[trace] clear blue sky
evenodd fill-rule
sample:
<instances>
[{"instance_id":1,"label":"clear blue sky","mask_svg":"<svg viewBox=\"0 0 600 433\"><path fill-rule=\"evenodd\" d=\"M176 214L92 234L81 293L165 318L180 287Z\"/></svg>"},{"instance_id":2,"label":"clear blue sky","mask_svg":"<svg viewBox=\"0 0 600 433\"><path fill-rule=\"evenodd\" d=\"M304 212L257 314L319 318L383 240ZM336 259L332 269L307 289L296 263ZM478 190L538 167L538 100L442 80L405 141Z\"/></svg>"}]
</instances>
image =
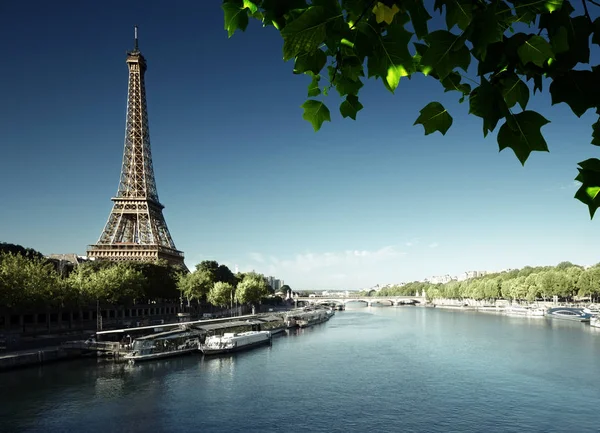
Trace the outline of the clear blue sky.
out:
<instances>
[{"instance_id":1,"label":"clear blue sky","mask_svg":"<svg viewBox=\"0 0 600 433\"><path fill-rule=\"evenodd\" d=\"M480 119L467 116L468 104L457 104L457 94L445 93L435 80L422 77L402 81L394 96L378 81L367 81L360 98L365 107L356 122L340 118L337 94L326 98L333 117L317 134L301 116L309 78L292 74L293 62L282 62L282 40L276 31L252 21L247 31L227 39L219 1L6 2L0 15L0 44L3 60L0 70L0 200L0 240L35 248L44 253L85 253L86 245L96 243L112 207L110 199L117 191L123 148L127 83L126 50L132 48L133 24L139 24L140 47L149 64L146 76L152 149L159 196L166 208L164 214L177 247L185 253L188 267L206 259L283 278L293 288L358 288L473 270L497 270L528 265L555 264L565 259L585 265L598 262L598 220L590 221L586 207L574 200L576 163L599 154L590 144L592 113L577 119L564 103L550 108L548 94L535 96L530 105L553 122L543 128L552 153L534 153L524 169L509 148L499 154L495 132L484 139ZM421 126L412 126L421 108L433 99L442 102L454 117L454 124L444 138L438 133L425 137Z\"/></svg>"}]
</instances>

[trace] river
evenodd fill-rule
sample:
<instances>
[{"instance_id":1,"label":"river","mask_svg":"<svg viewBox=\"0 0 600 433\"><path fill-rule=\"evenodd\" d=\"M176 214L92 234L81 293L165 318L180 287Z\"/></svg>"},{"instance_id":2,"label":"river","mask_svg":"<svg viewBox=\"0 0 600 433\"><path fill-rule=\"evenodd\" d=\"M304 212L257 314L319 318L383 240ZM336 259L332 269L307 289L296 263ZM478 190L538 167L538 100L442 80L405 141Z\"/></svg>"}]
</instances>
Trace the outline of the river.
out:
<instances>
[{"instance_id":1,"label":"river","mask_svg":"<svg viewBox=\"0 0 600 433\"><path fill-rule=\"evenodd\" d=\"M531 432L600 431L600 329L579 323L543 318L521 318L482 313L411 307L370 307L339 311L329 322L273 339L273 346L225 357L206 359L196 355L132 365L80 360L0 373L0 431L7 432L328 432Z\"/></svg>"}]
</instances>

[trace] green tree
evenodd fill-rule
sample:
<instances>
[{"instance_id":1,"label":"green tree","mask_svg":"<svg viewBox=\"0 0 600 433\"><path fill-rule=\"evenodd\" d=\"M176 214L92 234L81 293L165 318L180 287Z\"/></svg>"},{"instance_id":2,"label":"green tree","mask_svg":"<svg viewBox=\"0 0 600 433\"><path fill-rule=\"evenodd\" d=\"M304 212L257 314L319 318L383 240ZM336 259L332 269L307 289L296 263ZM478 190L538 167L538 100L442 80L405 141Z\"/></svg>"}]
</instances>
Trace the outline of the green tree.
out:
<instances>
[{"instance_id":1,"label":"green tree","mask_svg":"<svg viewBox=\"0 0 600 433\"><path fill-rule=\"evenodd\" d=\"M116 304L129 303L136 299L138 299L144 295L144 288L147 284L145 277L141 271L128 263L117 263L110 266L103 267L97 270L83 265L78 266L69 277L69 282L72 287L80 291L81 296L89 301L98 300Z\"/></svg>"},{"instance_id":2,"label":"green tree","mask_svg":"<svg viewBox=\"0 0 600 433\"><path fill-rule=\"evenodd\" d=\"M577 286L579 287L579 296L585 296L589 295L591 299L592 299L600 293L600 267L594 266L583 271L580 276Z\"/></svg>"},{"instance_id":3,"label":"green tree","mask_svg":"<svg viewBox=\"0 0 600 433\"><path fill-rule=\"evenodd\" d=\"M380 79L385 88L394 93L402 79L419 73L439 82L441 90L457 92L459 102L468 101L468 113L482 119L484 137L499 126L497 140L500 151L510 147L523 165L533 151L549 151L541 130L549 121L542 115L528 108L530 97L547 89L552 104L566 103L578 118L591 109L600 114L600 66L590 62L590 43L600 45L600 20L597 16L597 0L582 0L582 8L577 12L567 0L516 0L498 1L466 0L438 0L431 2L420 0L287 0L224 0L223 5L225 29L230 37L239 29L245 31L250 17L278 30L283 40L283 61L294 60L294 73L308 75L310 82L303 117L318 131L325 121L331 121L330 111L321 98L334 88L343 100L338 108L342 116L355 119L363 106L359 99L364 77ZM582 184L575 197L588 205L591 218L600 204L600 159L592 158L579 163L577 180ZM434 100L421 109L415 123L423 126L426 135L438 131L444 136L453 123L453 118L441 103ZM600 146L600 118L591 127L591 144ZM445 20L445 26L435 27L430 20L438 12Z\"/></svg>"},{"instance_id":4,"label":"green tree","mask_svg":"<svg viewBox=\"0 0 600 433\"><path fill-rule=\"evenodd\" d=\"M254 304L259 302L261 298L268 294L266 282L264 276L253 272L250 272L245 274L243 279L237 286L235 293L235 301L241 304Z\"/></svg>"},{"instance_id":5,"label":"green tree","mask_svg":"<svg viewBox=\"0 0 600 433\"><path fill-rule=\"evenodd\" d=\"M0 256L0 304L12 308L32 306L40 307L53 305L60 306L68 299L67 292L52 264L34 254L26 256L19 253L15 254L2 252Z\"/></svg>"},{"instance_id":6,"label":"green tree","mask_svg":"<svg viewBox=\"0 0 600 433\"><path fill-rule=\"evenodd\" d=\"M285 284L281 287L280 291L287 295L287 293L292 291L292 290L289 285Z\"/></svg>"},{"instance_id":7,"label":"green tree","mask_svg":"<svg viewBox=\"0 0 600 433\"><path fill-rule=\"evenodd\" d=\"M195 270L194 272L188 273L182 273L178 275L177 286L183 297L189 301L194 299L199 301L205 298L214 282L210 280L207 273L203 271Z\"/></svg>"},{"instance_id":8,"label":"green tree","mask_svg":"<svg viewBox=\"0 0 600 433\"><path fill-rule=\"evenodd\" d=\"M153 262L141 262L139 263L133 262L129 265L138 270L144 275L146 283L143 289L144 297L152 300L165 299L173 300L179 298L179 294L177 286L177 274L181 272L181 268L174 266L163 260Z\"/></svg>"},{"instance_id":9,"label":"green tree","mask_svg":"<svg viewBox=\"0 0 600 433\"><path fill-rule=\"evenodd\" d=\"M209 291L207 297L207 301L213 305L223 307L231 306L233 302L235 289L231 284L227 282L223 282L219 281L219 282L214 283L213 287Z\"/></svg>"}]
</instances>

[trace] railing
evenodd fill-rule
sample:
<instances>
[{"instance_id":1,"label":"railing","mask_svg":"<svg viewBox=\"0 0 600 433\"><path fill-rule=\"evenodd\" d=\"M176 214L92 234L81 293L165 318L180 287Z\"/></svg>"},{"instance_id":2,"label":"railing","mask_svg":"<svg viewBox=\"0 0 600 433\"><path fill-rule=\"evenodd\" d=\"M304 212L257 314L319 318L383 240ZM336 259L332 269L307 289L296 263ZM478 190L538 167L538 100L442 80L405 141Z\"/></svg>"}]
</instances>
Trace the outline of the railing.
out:
<instances>
[{"instance_id":1,"label":"railing","mask_svg":"<svg viewBox=\"0 0 600 433\"><path fill-rule=\"evenodd\" d=\"M116 243L114 244L100 244L88 245L88 251L99 251L128 250L144 250L153 251L157 250L160 252L168 253L174 255L183 257L184 253L180 251L166 247L158 245L145 245L133 243Z\"/></svg>"},{"instance_id":2,"label":"railing","mask_svg":"<svg viewBox=\"0 0 600 433\"><path fill-rule=\"evenodd\" d=\"M65 350L84 350L93 351L105 354L112 354L118 357L122 356L131 351L129 347L118 342L102 342L72 341L62 342L60 347Z\"/></svg>"}]
</instances>

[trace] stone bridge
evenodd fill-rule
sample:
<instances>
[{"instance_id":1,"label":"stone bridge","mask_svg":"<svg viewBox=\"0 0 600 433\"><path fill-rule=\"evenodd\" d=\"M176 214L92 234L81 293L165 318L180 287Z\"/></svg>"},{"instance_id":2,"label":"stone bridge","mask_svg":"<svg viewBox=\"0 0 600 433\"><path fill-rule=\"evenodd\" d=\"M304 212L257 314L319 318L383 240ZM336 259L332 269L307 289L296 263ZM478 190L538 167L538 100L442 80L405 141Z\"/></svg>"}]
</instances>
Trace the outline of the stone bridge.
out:
<instances>
[{"instance_id":1,"label":"stone bridge","mask_svg":"<svg viewBox=\"0 0 600 433\"><path fill-rule=\"evenodd\" d=\"M426 301L426 297L421 296L352 296L352 295L344 297L336 296L321 296L301 297L293 298L298 301L303 301L311 303L318 303L333 302L346 305L351 302L362 303L366 304L368 306L373 306L375 303L383 306L389 306L411 304L419 304L424 305Z\"/></svg>"}]
</instances>

